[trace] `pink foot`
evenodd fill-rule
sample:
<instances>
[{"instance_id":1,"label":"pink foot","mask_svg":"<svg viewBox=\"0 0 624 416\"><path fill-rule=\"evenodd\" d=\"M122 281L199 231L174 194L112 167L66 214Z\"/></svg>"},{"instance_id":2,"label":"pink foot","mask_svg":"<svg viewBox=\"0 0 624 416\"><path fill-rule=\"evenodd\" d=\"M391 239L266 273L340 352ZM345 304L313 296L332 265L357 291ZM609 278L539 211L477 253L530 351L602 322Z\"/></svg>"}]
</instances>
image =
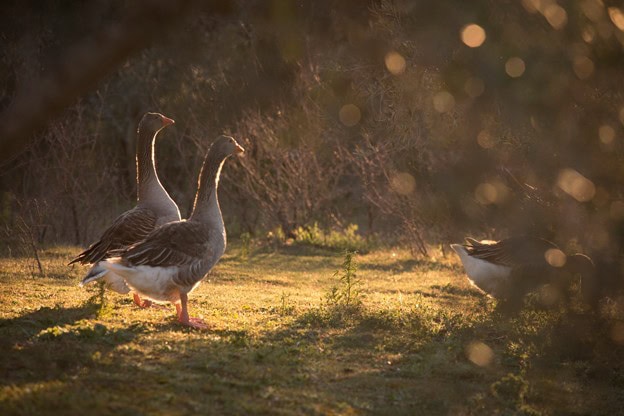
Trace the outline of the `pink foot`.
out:
<instances>
[{"instance_id":1,"label":"pink foot","mask_svg":"<svg viewBox=\"0 0 624 416\"><path fill-rule=\"evenodd\" d=\"M187 326L198 329L208 329L208 325L200 318L188 317L188 321L184 321L181 319L178 320L181 324Z\"/></svg>"},{"instance_id":2,"label":"pink foot","mask_svg":"<svg viewBox=\"0 0 624 416\"><path fill-rule=\"evenodd\" d=\"M189 317L188 310L187 306L188 298L186 293L180 293L180 303L175 303L178 320L181 324L187 326L192 327L198 329L207 329L208 325L204 323L203 319Z\"/></svg>"}]
</instances>

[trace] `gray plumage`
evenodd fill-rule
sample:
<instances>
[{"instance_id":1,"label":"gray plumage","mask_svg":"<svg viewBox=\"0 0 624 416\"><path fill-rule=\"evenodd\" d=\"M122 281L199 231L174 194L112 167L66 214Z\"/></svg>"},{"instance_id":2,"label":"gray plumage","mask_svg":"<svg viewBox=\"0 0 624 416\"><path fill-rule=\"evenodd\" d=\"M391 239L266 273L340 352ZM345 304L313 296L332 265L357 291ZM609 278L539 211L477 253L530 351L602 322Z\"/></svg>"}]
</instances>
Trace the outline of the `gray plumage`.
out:
<instances>
[{"instance_id":1,"label":"gray plumage","mask_svg":"<svg viewBox=\"0 0 624 416\"><path fill-rule=\"evenodd\" d=\"M113 252L127 247L145 238L152 231L159 226L168 222L181 220L178 207L161 184L156 171L154 156L154 150L155 140L160 130L175 122L159 113L146 113L141 120L137 132L136 158L137 172L137 206L132 209L121 214L102 235L99 240L92 244L69 263L94 264L111 257ZM127 293L131 291L123 281L111 275L105 278L110 288L120 293ZM93 274L89 271L88 276Z\"/></svg>"},{"instance_id":2,"label":"gray plumage","mask_svg":"<svg viewBox=\"0 0 624 416\"><path fill-rule=\"evenodd\" d=\"M210 148L205 158L199 177L199 183L192 214L188 220L171 222L155 229L141 241L124 249L113 251L114 257L107 261L100 262L97 268L85 278L84 283L100 278L104 269L111 273L121 276L130 287L142 296L155 301L175 303L178 310L178 320L187 325L203 327L203 323L196 319L188 317L187 304L187 294L191 292L218 261L225 251L226 243L226 234L217 194L220 172L227 157L244 151L232 137L220 136Z\"/></svg>"}]
</instances>

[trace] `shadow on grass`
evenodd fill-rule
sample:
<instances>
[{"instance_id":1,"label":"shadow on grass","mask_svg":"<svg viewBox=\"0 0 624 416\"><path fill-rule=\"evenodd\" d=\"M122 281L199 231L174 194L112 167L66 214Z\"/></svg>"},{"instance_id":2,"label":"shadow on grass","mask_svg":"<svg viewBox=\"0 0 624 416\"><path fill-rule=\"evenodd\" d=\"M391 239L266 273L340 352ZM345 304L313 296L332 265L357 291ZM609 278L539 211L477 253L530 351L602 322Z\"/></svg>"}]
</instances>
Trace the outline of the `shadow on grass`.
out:
<instances>
[{"instance_id":1,"label":"shadow on grass","mask_svg":"<svg viewBox=\"0 0 624 416\"><path fill-rule=\"evenodd\" d=\"M475 300L487 299L487 296L483 293L475 289L467 288L461 288L448 284L450 285L434 285L430 286L431 290L430 291L417 289L411 290L401 290L401 294L408 294L419 295L427 298L431 298L443 300L452 300L458 297L469 299L477 299ZM376 289L376 292L383 293L396 293L396 289Z\"/></svg>"},{"instance_id":2,"label":"shadow on grass","mask_svg":"<svg viewBox=\"0 0 624 416\"><path fill-rule=\"evenodd\" d=\"M94 413L271 414L350 414L365 413L388 414L522 414L518 400L539 402L541 397L523 396L523 380L508 378L508 385L499 384L499 398L491 395L491 388L510 373L518 374L525 352L520 350L511 355L506 348L512 340L519 345L543 340L548 330L541 315L525 314L513 330L497 321L498 317L483 305L477 319L461 312L426 307L405 309L370 310L364 307L346 308L311 308L283 316L278 328L263 331L220 329L197 331L183 327L171 320L150 327L149 334L140 326L111 331L101 325L82 321L94 312L88 307L65 310L49 309L36 311L15 319L0 321L1 335L13 335L12 349L1 355L0 368L7 377L0 385L57 379L66 381L65 385L26 393L12 402L22 410L30 402L38 415L79 402L78 410L93 409ZM473 340L485 341L498 357L491 366L478 367L467 360L465 346ZM123 353L115 351L113 359L103 363L94 358L134 339L132 350ZM94 389L98 396L111 399L102 401L83 392L83 385ZM610 404L595 409L617 410ZM20 335L21 328L31 328L27 334ZM469 402L474 397L480 398L476 404Z\"/></svg>"},{"instance_id":3,"label":"shadow on grass","mask_svg":"<svg viewBox=\"0 0 624 416\"><path fill-rule=\"evenodd\" d=\"M451 295L467 297L483 298L487 296L482 292L476 289L470 288L462 288L449 284L444 285L432 285L431 288L439 291L446 294Z\"/></svg>"},{"instance_id":4,"label":"shadow on grass","mask_svg":"<svg viewBox=\"0 0 624 416\"><path fill-rule=\"evenodd\" d=\"M94 317L99 306L88 303L81 307L69 308L54 307L54 308L44 307L15 318L0 320L0 372L3 376L0 380L0 385L11 385L70 377L93 365L93 355L96 351L100 353L108 351L121 344L129 342L144 330L141 326L132 326L126 329L110 330L102 324L90 322L86 319Z\"/></svg>"}]
</instances>

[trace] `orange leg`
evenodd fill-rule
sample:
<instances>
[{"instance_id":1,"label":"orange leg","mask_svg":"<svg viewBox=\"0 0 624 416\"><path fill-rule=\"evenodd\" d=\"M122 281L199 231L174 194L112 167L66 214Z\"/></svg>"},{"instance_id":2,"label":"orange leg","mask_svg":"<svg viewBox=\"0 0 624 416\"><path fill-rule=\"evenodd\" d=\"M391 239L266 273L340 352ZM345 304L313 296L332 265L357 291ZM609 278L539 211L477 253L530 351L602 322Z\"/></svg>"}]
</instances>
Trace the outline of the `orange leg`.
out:
<instances>
[{"instance_id":1,"label":"orange leg","mask_svg":"<svg viewBox=\"0 0 624 416\"><path fill-rule=\"evenodd\" d=\"M187 304L188 302L188 298L187 294L180 293L180 304L176 303L176 309L178 320L181 324L195 328L200 329L207 329L208 327L202 319L189 317Z\"/></svg>"},{"instance_id":2,"label":"orange leg","mask_svg":"<svg viewBox=\"0 0 624 416\"><path fill-rule=\"evenodd\" d=\"M152 302L149 300L141 300L140 296L136 293L133 293L133 300L136 305L142 308L146 308L152 306Z\"/></svg>"},{"instance_id":3,"label":"orange leg","mask_svg":"<svg viewBox=\"0 0 624 416\"><path fill-rule=\"evenodd\" d=\"M136 305L142 308L146 308L150 307L160 309L164 309L167 308L163 305L156 304L151 301L147 299L143 299L142 301L141 297L136 293L133 293L133 300Z\"/></svg>"}]
</instances>

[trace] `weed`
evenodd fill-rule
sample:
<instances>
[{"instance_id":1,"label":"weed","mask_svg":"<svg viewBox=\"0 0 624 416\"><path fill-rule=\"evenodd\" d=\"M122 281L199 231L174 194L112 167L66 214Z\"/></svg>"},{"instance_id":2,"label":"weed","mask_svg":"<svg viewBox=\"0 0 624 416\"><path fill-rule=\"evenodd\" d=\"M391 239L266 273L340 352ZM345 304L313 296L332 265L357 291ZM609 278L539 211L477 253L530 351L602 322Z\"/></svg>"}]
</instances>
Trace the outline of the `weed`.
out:
<instances>
[{"instance_id":1,"label":"weed","mask_svg":"<svg viewBox=\"0 0 624 416\"><path fill-rule=\"evenodd\" d=\"M283 316L289 315L293 313L294 309L294 308L289 302L290 294L287 293L283 291L282 292L280 296L280 301L279 314Z\"/></svg>"},{"instance_id":2,"label":"weed","mask_svg":"<svg viewBox=\"0 0 624 416\"><path fill-rule=\"evenodd\" d=\"M491 394L506 408L515 410L521 414L537 416L543 414L526 403L530 387L529 383L522 372L518 374L509 373L497 381L493 383L490 387Z\"/></svg>"},{"instance_id":3,"label":"weed","mask_svg":"<svg viewBox=\"0 0 624 416\"><path fill-rule=\"evenodd\" d=\"M86 304L93 307L96 311L96 316L99 318L105 317L111 313L113 309L113 305L108 301L106 294L106 286L105 282L100 281L96 283L96 288L94 293L86 302Z\"/></svg>"},{"instance_id":4,"label":"weed","mask_svg":"<svg viewBox=\"0 0 624 416\"><path fill-rule=\"evenodd\" d=\"M332 306L343 306L347 308L361 304L360 293L357 288L361 283L357 277L357 265L354 259L356 252L345 250L344 259L340 269L335 272L333 277L339 277L339 284L332 287L326 295L326 302Z\"/></svg>"},{"instance_id":5,"label":"weed","mask_svg":"<svg viewBox=\"0 0 624 416\"><path fill-rule=\"evenodd\" d=\"M251 235L249 232L245 232L240 235L241 241L240 258L244 261L248 260L248 257L250 253L251 239Z\"/></svg>"}]
</instances>

